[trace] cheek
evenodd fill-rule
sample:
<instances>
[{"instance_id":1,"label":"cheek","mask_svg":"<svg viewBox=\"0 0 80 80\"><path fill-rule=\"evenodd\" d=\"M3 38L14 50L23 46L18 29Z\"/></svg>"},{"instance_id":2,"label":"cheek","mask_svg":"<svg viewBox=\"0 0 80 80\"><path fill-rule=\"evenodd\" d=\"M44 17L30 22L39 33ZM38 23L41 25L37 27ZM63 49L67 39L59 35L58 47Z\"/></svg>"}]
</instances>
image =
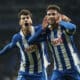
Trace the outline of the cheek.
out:
<instances>
[{"instance_id":1,"label":"cheek","mask_svg":"<svg viewBox=\"0 0 80 80\"><path fill-rule=\"evenodd\" d=\"M20 27L21 26L21 22L19 22Z\"/></svg>"},{"instance_id":2,"label":"cheek","mask_svg":"<svg viewBox=\"0 0 80 80\"><path fill-rule=\"evenodd\" d=\"M22 26L23 22L21 21L20 20L19 25Z\"/></svg>"},{"instance_id":3,"label":"cheek","mask_svg":"<svg viewBox=\"0 0 80 80\"><path fill-rule=\"evenodd\" d=\"M32 20L30 18L29 22L32 24Z\"/></svg>"},{"instance_id":4,"label":"cheek","mask_svg":"<svg viewBox=\"0 0 80 80\"><path fill-rule=\"evenodd\" d=\"M55 18L55 20L59 20L59 16L56 15Z\"/></svg>"}]
</instances>

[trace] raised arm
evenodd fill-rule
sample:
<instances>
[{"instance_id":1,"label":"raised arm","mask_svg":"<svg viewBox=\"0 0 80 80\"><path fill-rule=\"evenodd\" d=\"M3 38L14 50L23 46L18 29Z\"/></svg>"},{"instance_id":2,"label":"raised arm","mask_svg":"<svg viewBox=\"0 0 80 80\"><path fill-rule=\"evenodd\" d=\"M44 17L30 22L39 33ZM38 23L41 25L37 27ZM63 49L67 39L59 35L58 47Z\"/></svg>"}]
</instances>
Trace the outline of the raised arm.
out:
<instances>
[{"instance_id":1,"label":"raised arm","mask_svg":"<svg viewBox=\"0 0 80 80\"><path fill-rule=\"evenodd\" d=\"M16 35L14 35L11 42L5 46L1 51L0 49L0 55L3 54L4 54L11 49L16 46L16 40L17 42Z\"/></svg>"},{"instance_id":2,"label":"raised arm","mask_svg":"<svg viewBox=\"0 0 80 80\"><path fill-rule=\"evenodd\" d=\"M28 43L31 44L44 41L45 39L46 41L46 32L43 30L42 25L37 26L37 28L38 28L36 32L35 30L35 34L31 36L28 40Z\"/></svg>"},{"instance_id":3,"label":"raised arm","mask_svg":"<svg viewBox=\"0 0 80 80\"><path fill-rule=\"evenodd\" d=\"M60 21L59 24L67 33L72 34L74 33L76 29L76 25L70 22Z\"/></svg>"}]
</instances>

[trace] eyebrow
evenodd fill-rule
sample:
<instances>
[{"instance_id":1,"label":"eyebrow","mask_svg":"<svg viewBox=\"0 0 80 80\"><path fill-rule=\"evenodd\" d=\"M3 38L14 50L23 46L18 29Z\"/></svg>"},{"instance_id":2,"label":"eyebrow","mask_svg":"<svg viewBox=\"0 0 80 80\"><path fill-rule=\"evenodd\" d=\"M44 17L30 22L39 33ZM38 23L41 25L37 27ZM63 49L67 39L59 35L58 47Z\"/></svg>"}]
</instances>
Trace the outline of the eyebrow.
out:
<instances>
[{"instance_id":1,"label":"eyebrow","mask_svg":"<svg viewBox=\"0 0 80 80\"><path fill-rule=\"evenodd\" d=\"M55 15L57 13L47 13L47 15Z\"/></svg>"}]
</instances>

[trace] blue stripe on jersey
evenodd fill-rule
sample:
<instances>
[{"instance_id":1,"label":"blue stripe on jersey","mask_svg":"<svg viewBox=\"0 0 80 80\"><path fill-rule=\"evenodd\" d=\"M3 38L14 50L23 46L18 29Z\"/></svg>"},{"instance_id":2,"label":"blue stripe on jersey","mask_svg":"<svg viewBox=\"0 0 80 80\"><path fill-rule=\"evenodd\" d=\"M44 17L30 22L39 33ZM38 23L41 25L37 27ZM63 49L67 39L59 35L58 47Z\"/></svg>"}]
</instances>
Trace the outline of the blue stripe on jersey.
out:
<instances>
[{"instance_id":1,"label":"blue stripe on jersey","mask_svg":"<svg viewBox=\"0 0 80 80\"><path fill-rule=\"evenodd\" d=\"M54 32L54 38L57 38L57 30L56 29L52 32Z\"/></svg>"},{"instance_id":2,"label":"blue stripe on jersey","mask_svg":"<svg viewBox=\"0 0 80 80\"><path fill-rule=\"evenodd\" d=\"M71 43L73 48L75 52L77 52L77 48L75 46L74 39L73 41L73 36L70 36Z\"/></svg>"},{"instance_id":3,"label":"blue stripe on jersey","mask_svg":"<svg viewBox=\"0 0 80 80\"><path fill-rule=\"evenodd\" d=\"M58 54L60 57L61 63L63 67L64 70L66 68L65 63L64 56L63 58L62 52L60 46L57 46ZM56 28L54 31L54 37L57 38L58 37ZM56 54L56 53L55 52L55 54Z\"/></svg>"},{"instance_id":4,"label":"blue stripe on jersey","mask_svg":"<svg viewBox=\"0 0 80 80\"><path fill-rule=\"evenodd\" d=\"M47 47L48 49L47 44L44 40L44 53L46 56L49 63L50 61L48 51Z\"/></svg>"},{"instance_id":5,"label":"blue stripe on jersey","mask_svg":"<svg viewBox=\"0 0 80 80\"><path fill-rule=\"evenodd\" d=\"M23 50L25 57L26 60L25 68L26 70L25 70L27 73L29 73L29 66L30 66L29 58L26 52L25 53L24 46L23 47L22 40L21 40L21 43L20 42L22 49ZM21 58L23 62L23 57L22 57L22 53L21 53ZM21 37L23 36L20 35ZM21 38L22 39L22 38Z\"/></svg>"},{"instance_id":6,"label":"blue stripe on jersey","mask_svg":"<svg viewBox=\"0 0 80 80\"><path fill-rule=\"evenodd\" d=\"M72 47L73 48L75 53L76 53L78 58L80 59L80 55L78 50L74 42L74 40L73 36L70 37L71 41Z\"/></svg>"},{"instance_id":7,"label":"blue stripe on jersey","mask_svg":"<svg viewBox=\"0 0 80 80\"><path fill-rule=\"evenodd\" d=\"M70 50L67 43L65 34L62 34L63 42L66 49L66 51L70 61L71 67L74 68L74 64L71 54Z\"/></svg>"},{"instance_id":8,"label":"blue stripe on jersey","mask_svg":"<svg viewBox=\"0 0 80 80\"><path fill-rule=\"evenodd\" d=\"M41 43L38 45L40 56L42 63L42 69L44 69L44 65L43 54L42 55L43 51L41 47Z\"/></svg>"},{"instance_id":9,"label":"blue stripe on jersey","mask_svg":"<svg viewBox=\"0 0 80 80\"><path fill-rule=\"evenodd\" d=\"M31 52L34 62L34 73L37 72L38 72L38 65L37 61L38 63L37 57L35 52L33 52L32 54Z\"/></svg>"},{"instance_id":10,"label":"blue stripe on jersey","mask_svg":"<svg viewBox=\"0 0 80 80\"><path fill-rule=\"evenodd\" d=\"M28 48L29 46L27 41L29 39L30 35L29 36L26 36L26 38L22 35L22 41L23 41L22 45L24 46L23 48L23 51L26 57L26 68L25 69L26 69L25 74L27 71L28 73L39 73L39 72L42 72L42 61L41 61L43 58L41 57L42 52L40 51L40 48L38 48L37 52L35 51L35 53L28 53L25 51L25 48ZM40 53L40 59L37 59ZM25 46L27 44L28 46ZM36 44L37 46L40 46ZM25 40L23 41L23 40ZM39 52L38 51L39 50ZM41 52L39 53L39 52ZM25 42L24 42L25 41ZM34 44L33 44L34 45Z\"/></svg>"},{"instance_id":11,"label":"blue stripe on jersey","mask_svg":"<svg viewBox=\"0 0 80 80\"><path fill-rule=\"evenodd\" d=\"M54 51L53 53L55 59L55 63L59 63L58 62L57 57L56 58L56 53ZM58 64L56 64L56 68L58 69L59 68ZM52 45L53 52L54 50L54 48Z\"/></svg>"},{"instance_id":12,"label":"blue stripe on jersey","mask_svg":"<svg viewBox=\"0 0 80 80\"><path fill-rule=\"evenodd\" d=\"M61 50L60 46L57 46L57 47L59 54L62 65L64 71L66 68L65 64L66 66L65 62L64 57L62 54L63 54ZM55 52L55 54L56 54L56 53Z\"/></svg>"},{"instance_id":13,"label":"blue stripe on jersey","mask_svg":"<svg viewBox=\"0 0 80 80\"><path fill-rule=\"evenodd\" d=\"M30 73L29 72L29 67L30 65L29 58L26 52L25 51L26 63L26 72Z\"/></svg>"},{"instance_id":14,"label":"blue stripe on jersey","mask_svg":"<svg viewBox=\"0 0 80 80\"><path fill-rule=\"evenodd\" d=\"M52 32L54 32L54 37L57 38L57 30L56 29ZM54 51L54 56L56 63L58 63L57 56L56 58L56 53ZM60 65L56 64L57 69L60 67L58 66Z\"/></svg>"}]
</instances>

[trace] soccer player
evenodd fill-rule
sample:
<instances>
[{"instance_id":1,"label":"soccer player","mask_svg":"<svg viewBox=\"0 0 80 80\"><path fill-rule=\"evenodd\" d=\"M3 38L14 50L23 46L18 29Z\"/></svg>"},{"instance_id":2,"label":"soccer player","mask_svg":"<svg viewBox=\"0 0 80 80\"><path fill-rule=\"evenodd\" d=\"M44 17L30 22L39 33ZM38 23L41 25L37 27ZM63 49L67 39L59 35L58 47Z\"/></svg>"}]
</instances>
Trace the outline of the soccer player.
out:
<instances>
[{"instance_id":1,"label":"soccer player","mask_svg":"<svg viewBox=\"0 0 80 80\"><path fill-rule=\"evenodd\" d=\"M37 34L31 37L29 41L30 41L35 38L36 41L36 39L41 33L45 31L46 33L47 31L47 38L50 43L49 44L50 48L53 53L53 55L52 55L54 59L54 68L53 73L51 79L52 80L80 80L80 61L77 55L76 47L75 46L73 40L73 35L75 32L76 28L75 24L71 24L73 23L63 21L61 17L60 7L56 5L49 5L47 8L47 14L43 21L43 23L41 29L38 29L40 30L35 33Z\"/></svg>"},{"instance_id":2,"label":"soccer player","mask_svg":"<svg viewBox=\"0 0 80 80\"><path fill-rule=\"evenodd\" d=\"M31 38L29 37L33 35L38 28L34 28L32 25L32 15L30 11L25 9L22 9L19 13L18 15L19 19L19 24L21 28L19 33L14 34L14 35L11 42L5 46L1 51L0 49L0 55L4 54L11 49L17 46L20 50L21 59L20 62L20 67L17 80L46 80L45 77L44 73L43 58L42 49L39 43L31 44L29 46L28 41L29 38Z\"/></svg>"}]
</instances>

